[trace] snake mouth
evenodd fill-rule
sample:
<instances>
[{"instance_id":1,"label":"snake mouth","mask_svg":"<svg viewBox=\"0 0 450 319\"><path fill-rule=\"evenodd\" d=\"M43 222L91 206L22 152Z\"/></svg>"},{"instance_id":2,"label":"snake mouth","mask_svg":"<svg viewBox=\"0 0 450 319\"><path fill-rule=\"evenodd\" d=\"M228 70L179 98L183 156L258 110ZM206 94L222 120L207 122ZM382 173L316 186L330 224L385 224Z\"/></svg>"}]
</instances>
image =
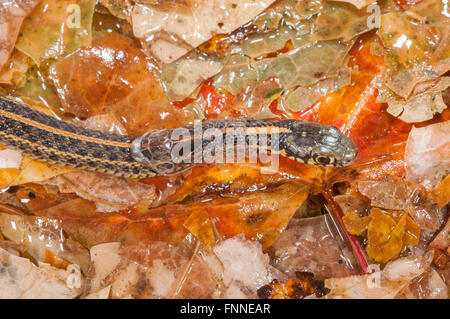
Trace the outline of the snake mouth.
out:
<instances>
[{"instance_id":1,"label":"snake mouth","mask_svg":"<svg viewBox=\"0 0 450 319\"><path fill-rule=\"evenodd\" d=\"M351 141L351 143L345 152L343 157L342 160L342 165L345 166L349 165L354 162L358 153L358 149L356 145Z\"/></svg>"}]
</instances>

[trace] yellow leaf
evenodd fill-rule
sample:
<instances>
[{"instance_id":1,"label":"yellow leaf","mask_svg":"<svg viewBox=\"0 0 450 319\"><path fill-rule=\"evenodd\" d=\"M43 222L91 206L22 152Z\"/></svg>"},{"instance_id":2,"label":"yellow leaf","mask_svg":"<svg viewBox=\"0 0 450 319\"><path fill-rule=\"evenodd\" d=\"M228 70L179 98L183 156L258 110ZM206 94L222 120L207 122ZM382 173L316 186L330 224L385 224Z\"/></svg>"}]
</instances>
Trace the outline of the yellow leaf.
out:
<instances>
[{"instance_id":1,"label":"yellow leaf","mask_svg":"<svg viewBox=\"0 0 450 319\"><path fill-rule=\"evenodd\" d=\"M371 219L369 216L361 217L359 217L355 212L351 212L346 215L343 218L344 223L348 231L353 235L360 235L367 229Z\"/></svg>"},{"instance_id":2,"label":"yellow leaf","mask_svg":"<svg viewBox=\"0 0 450 319\"><path fill-rule=\"evenodd\" d=\"M56 165L49 164L35 160L33 160L28 157L24 156L21 165L21 169L8 168L6 169L0 169L0 189L2 189L13 186L18 185L35 182L39 182L61 174L66 173L73 170L72 168L63 167Z\"/></svg>"},{"instance_id":3,"label":"yellow leaf","mask_svg":"<svg viewBox=\"0 0 450 319\"><path fill-rule=\"evenodd\" d=\"M214 247L215 243L215 239L211 223L209 216L207 212L203 210L195 210L187 219L184 224L185 227L200 240L204 247L208 249Z\"/></svg>"}]
</instances>

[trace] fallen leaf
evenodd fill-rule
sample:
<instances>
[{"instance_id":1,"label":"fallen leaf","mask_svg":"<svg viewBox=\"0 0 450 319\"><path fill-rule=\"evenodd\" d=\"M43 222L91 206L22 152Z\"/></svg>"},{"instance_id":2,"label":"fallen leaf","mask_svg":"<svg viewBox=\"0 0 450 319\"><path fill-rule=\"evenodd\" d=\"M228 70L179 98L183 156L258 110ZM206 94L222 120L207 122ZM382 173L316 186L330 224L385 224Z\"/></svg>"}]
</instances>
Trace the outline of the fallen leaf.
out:
<instances>
[{"instance_id":1,"label":"fallen leaf","mask_svg":"<svg viewBox=\"0 0 450 319\"><path fill-rule=\"evenodd\" d=\"M29 157L23 156L22 163L21 161L20 169L11 168L5 169L0 169L0 188L2 189L13 186L18 185L35 182L40 182L61 174L66 173L72 170L71 168L63 167L42 162L35 160L30 159Z\"/></svg>"},{"instance_id":2,"label":"fallen leaf","mask_svg":"<svg viewBox=\"0 0 450 319\"><path fill-rule=\"evenodd\" d=\"M155 189L153 185L145 184L133 181L123 178L94 172L82 171L76 171L57 176L54 182L58 186L60 191L66 193L74 192L79 196L95 202L98 211L109 212L124 209L140 202L145 202L149 204L156 198Z\"/></svg>"},{"instance_id":3,"label":"fallen leaf","mask_svg":"<svg viewBox=\"0 0 450 319\"><path fill-rule=\"evenodd\" d=\"M0 169L20 169L21 164L22 160L22 156L21 152L15 150L7 149L3 149L5 150L0 150Z\"/></svg>"},{"instance_id":4,"label":"fallen leaf","mask_svg":"<svg viewBox=\"0 0 450 319\"><path fill-rule=\"evenodd\" d=\"M443 208L446 204L450 202L450 175L447 175L442 181L433 188L431 195L432 199L438 204L439 209Z\"/></svg>"},{"instance_id":5,"label":"fallen leaf","mask_svg":"<svg viewBox=\"0 0 450 319\"><path fill-rule=\"evenodd\" d=\"M152 241L144 243L133 243L123 244L117 242L101 244L91 248L92 264L91 272L88 277L91 281L90 294L104 287L111 286L111 298L182 298L186 296L193 298L211 298L219 283L215 278L215 272L207 256L189 248L175 247L163 242Z\"/></svg>"},{"instance_id":6,"label":"fallen leaf","mask_svg":"<svg viewBox=\"0 0 450 319\"><path fill-rule=\"evenodd\" d=\"M419 240L420 230L406 213L401 214L396 219L377 208L372 208L370 216L370 222L368 225L368 234L367 232L368 243L367 250L368 256L378 263L384 263L397 258L402 250L408 245L417 245Z\"/></svg>"},{"instance_id":7,"label":"fallen leaf","mask_svg":"<svg viewBox=\"0 0 450 319\"><path fill-rule=\"evenodd\" d=\"M407 123L414 123L427 121L432 119L434 115L442 112L447 106L443 99L443 93L450 85L450 77L442 77L437 85L424 93L410 97L407 101L397 100L391 100L387 101L389 105L387 111L390 114L397 117Z\"/></svg>"},{"instance_id":8,"label":"fallen leaf","mask_svg":"<svg viewBox=\"0 0 450 319\"><path fill-rule=\"evenodd\" d=\"M418 128L414 127L409 134L404 155L406 163L406 178L411 181L422 184L428 189L440 182L443 177L447 176L450 171L450 121L446 121L439 123L433 124Z\"/></svg>"},{"instance_id":9,"label":"fallen leaf","mask_svg":"<svg viewBox=\"0 0 450 319\"><path fill-rule=\"evenodd\" d=\"M5 63L2 69L0 65L0 83L9 85L20 88L25 85L27 78L26 73L29 68L32 64L32 60L26 55L17 50L14 50L9 59Z\"/></svg>"},{"instance_id":10,"label":"fallen leaf","mask_svg":"<svg viewBox=\"0 0 450 319\"><path fill-rule=\"evenodd\" d=\"M81 277L79 277L79 288L76 284L72 285L71 276L76 276L76 274L66 270L55 268L47 264L40 263L38 267L32 264L28 259L16 256L8 252L0 247L0 258L2 261L1 270L4 275L0 279L0 298L15 299L69 299L77 297L81 294Z\"/></svg>"},{"instance_id":11,"label":"fallen leaf","mask_svg":"<svg viewBox=\"0 0 450 319\"><path fill-rule=\"evenodd\" d=\"M430 266L426 271L419 276L412 280L409 286L400 294L395 298L402 299L448 299L448 288L446 284L437 271Z\"/></svg>"},{"instance_id":12,"label":"fallen leaf","mask_svg":"<svg viewBox=\"0 0 450 319\"><path fill-rule=\"evenodd\" d=\"M357 182L358 189L362 194L370 199L372 206L393 210L405 210L422 229L433 231L439 228L440 223L438 217L438 209L436 203L429 199L425 189L420 185L402 179L394 176L386 175L382 181L367 181L363 180Z\"/></svg>"},{"instance_id":13,"label":"fallen leaf","mask_svg":"<svg viewBox=\"0 0 450 319\"><path fill-rule=\"evenodd\" d=\"M393 299L407 287L409 286L412 281L423 273L429 266L430 260L429 255L424 257L420 256L415 256L403 257L388 263L382 271L377 271L372 274L339 278L331 278L325 280L325 286L331 290L325 297L329 299L336 298L343 299Z\"/></svg>"},{"instance_id":14,"label":"fallen leaf","mask_svg":"<svg viewBox=\"0 0 450 319\"><path fill-rule=\"evenodd\" d=\"M173 128L185 125L194 119L192 113L170 104L166 97L159 81L157 71L150 58L146 57L132 39L117 33L112 33L94 42L92 47L79 50L71 55L59 61L52 67L50 72L65 110L81 118L86 118L101 114L111 114L121 122L129 134L134 136L142 134L152 129Z\"/></svg>"},{"instance_id":15,"label":"fallen leaf","mask_svg":"<svg viewBox=\"0 0 450 319\"><path fill-rule=\"evenodd\" d=\"M360 10L354 6L343 2L325 1L322 9L313 25L313 38L317 40L329 40L341 38L345 41L347 41L361 34L369 31L375 27L375 24L368 24L369 14L366 10Z\"/></svg>"},{"instance_id":16,"label":"fallen leaf","mask_svg":"<svg viewBox=\"0 0 450 319\"><path fill-rule=\"evenodd\" d=\"M110 292L111 290L111 286L107 286L107 287L101 289L97 291L93 292L88 295L83 298L85 299L109 299Z\"/></svg>"},{"instance_id":17,"label":"fallen leaf","mask_svg":"<svg viewBox=\"0 0 450 319\"><path fill-rule=\"evenodd\" d=\"M357 263L350 249L341 243L332 223L329 216L322 215L310 218L292 219L287 228L273 245L273 258L272 263L276 268L294 278L296 271L305 271L314 273L315 278L320 280L326 278L341 276L345 276L358 273L358 268Z\"/></svg>"},{"instance_id":18,"label":"fallen leaf","mask_svg":"<svg viewBox=\"0 0 450 319\"><path fill-rule=\"evenodd\" d=\"M4 66L13 50L20 28L24 19L41 0L16 0L12 1L2 1L0 4L0 39L2 39L0 47L0 70Z\"/></svg>"},{"instance_id":19,"label":"fallen leaf","mask_svg":"<svg viewBox=\"0 0 450 319\"><path fill-rule=\"evenodd\" d=\"M211 249L215 244L215 239L211 221L207 212L201 211L194 211L187 219L184 224L187 229L199 239L203 246L207 249Z\"/></svg>"},{"instance_id":20,"label":"fallen leaf","mask_svg":"<svg viewBox=\"0 0 450 319\"><path fill-rule=\"evenodd\" d=\"M67 237L64 233L58 221L41 217L15 215L0 213L0 231L8 240L22 245L33 258L40 262L48 263L53 266L57 266L54 262L56 256L64 260L67 268L67 264L74 264L78 265L83 273L87 273L89 265L89 254L87 250L78 243Z\"/></svg>"},{"instance_id":21,"label":"fallen leaf","mask_svg":"<svg viewBox=\"0 0 450 319\"><path fill-rule=\"evenodd\" d=\"M103 5L115 16L121 19L125 19L129 21L131 20L131 13L132 5L129 0L99 0L99 2Z\"/></svg>"},{"instance_id":22,"label":"fallen leaf","mask_svg":"<svg viewBox=\"0 0 450 319\"><path fill-rule=\"evenodd\" d=\"M232 55L222 71L214 77L214 85L223 88L232 94L236 94L242 91L246 85L263 81L271 77L277 77L284 88L292 88L300 85L305 86L311 85L329 76L337 75L352 44L335 41L320 41L318 42L307 42L307 44L273 58L269 58L255 61L241 54Z\"/></svg>"},{"instance_id":23,"label":"fallen leaf","mask_svg":"<svg viewBox=\"0 0 450 319\"><path fill-rule=\"evenodd\" d=\"M90 45L92 40L91 34L92 20L96 0L60 0L56 2L51 0L41 0L39 4L32 13L25 21L16 45L17 49L31 57L38 66L45 60L51 58L56 58L64 54L68 54L82 47ZM79 21L73 16L74 12L79 15Z\"/></svg>"},{"instance_id":24,"label":"fallen leaf","mask_svg":"<svg viewBox=\"0 0 450 319\"><path fill-rule=\"evenodd\" d=\"M372 3L376 1L377 0L334 0L336 1L350 3L359 9L363 8Z\"/></svg>"},{"instance_id":25,"label":"fallen leaf","mask_svg":"<svg viewBox=\"0 0 450 319\"><path fill-rule=\"evenodd\" d=\"M441 250L446 251L448 250L450 243L449 235L450 233L450 219L448 219L445 226L440 231L429 245L429 248L436 248Z\"/></svg>"},{"instance_id":26,"label":"fallen leaf","mask_svg":"<svg viewBox=\"0 0 450 319\"><path fill-rule=\"evenodd\" d=\"M209 1L203 0L199 2L180 2L172 3L165 7L158 3L146 5L137 4L133 7L132 14L133 29L135 36L143 40L149 47L148 52L166 64L174 61L202 43L219 33L229 33L250 20L274 2L274 0L249 0L241 1L219 0Z\"/></svg>"},{"instance_id":27,"label":"fallen leaf","mask_svg":"<svg viewBox=\"0 0 450 319\"><path fill-rule=\"evenodd\" d=\"M410 15L400 12L391 12L381 15L381 25L379 31L379 35L386 49L385 58L387 67L384 76L386 85L402 98L407 98L411 93L416 85L421 82L435 79L449 69L448 47L450 44L448 35L450 18L446 16L443 1L431 1L427 0L419 3L409 9Z\"/></svg>"},{"instance_id":28,"label":"fallen leaf","mask_svg":"<svg viewBox=\"0 0 450 319\"><path fill-rule=\"evenodd\" d=\"M258 297L262 299L298 299L320 297L324 296L326 293L323 285L323 281L314 280L314 274L309 272L296 272L294 279L290 278L285 282L281 282L276 280L258 289Z\"/></svg>"},{"instance_id":29,"label":"fallen leaf","mask_svg":"<svg viewBox=\"0 0 450 319\"><path fill-rule=\"evenodd\" d=\"M332 92L335 92L351 83L351 74L350 70L346 68L342 68L342 70L339 70L337 75L328 77L326 79L322 80L311 86L301 86L293 90L284 96L285 105L291 112L300 112L311 106L322 97Z\"/></svg>"},{"instance_id":30,"label":"fallen leaf","mask_svg":"<svg viewBox=\"0 0 450 319\"><path fill-rule=\"evenodd\" d=\"M255 298L257 289L270 282L276 278L272 278L269 269L269 256L263 253L261 244L253 241L247 240L241 235L222 241L214 248L214 252L223 265L223 283L225 286L221 298Z\"/></svg>"},{"instance_id":31,"label":"fallen leaf","mask_svg":"<svg viewBox=\"0 0 450 319\"><path fill-rule=\"evenodd\" d=\"M350 234L355 235L362 235L364 231L368 228L371 218L368 216L362 217L358 216L355 212L350 212L343 217L343 221L346 227Z\"/></svg>"}]
</instances>

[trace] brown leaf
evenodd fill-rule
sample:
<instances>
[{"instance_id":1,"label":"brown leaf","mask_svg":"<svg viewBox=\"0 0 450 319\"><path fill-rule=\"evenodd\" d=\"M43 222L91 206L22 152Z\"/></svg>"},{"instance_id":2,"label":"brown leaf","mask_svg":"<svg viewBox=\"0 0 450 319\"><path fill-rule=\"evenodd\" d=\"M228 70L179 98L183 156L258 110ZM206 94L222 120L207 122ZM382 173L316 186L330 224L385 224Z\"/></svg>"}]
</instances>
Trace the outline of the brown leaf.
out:
<instances>
[{"instance_id":1,"label":"brown leaf","mask_svg":"<svg viewBox=\"0 0 450 319\"><path fill-rule=\"evenodd\" d=\"M2 1L0 4L0 37L1 41L0 48L0 69L3 67L12 51L22 23L24 19L41 0L15 0L13 1Z\"/></svg>"},{"instance_id":2,"label":"brown leaf","mask_svg":"<svg viewBox=\"0 0 450 319\"><path fill-rule=\"evenodd\" d=\"M140 183L123 178L94 172L82 171L75 171L59 176L53 180L58 186L61 192L68 193L73 192L82 197L94 201L96 204L98 211L108 212L109 211L115 211L129 207L141 202L145 202L149 204L156 198L155 187L152 185Z\"/></svg>"},{"instance_id":3,"label":"brown leaf","mask_svg":"<svg viewBox=\"0 0 450 319\"><path fill-rule=\"evenodd\" d=\"M385 268L381 271L377 271L370 275L353 276L340 278L332 278L325 280L325 286L331 290L329 294L324 298L353 299L361 299L365 298L372 299L390 299L394 298L406 288L416 278L426 271L430 263L429 256L411 256L400 258L387 264Z\"/></svg>"},{"instance_id":4,"label":"brown leaf","mask_svg":"<svg viewBox=\"0 0 450 319\"><path fill-rule=\"evenodd\" d=\"M450 121L446 121L419 128L413 128L409 134L404 156L406 161L406 178L417 183L420 183L429 189L440 182L443 177L447 176L450 171Z\"/></svg>"},{"instance_id":5,"label":"brown leaf","mask_svg":"<svg viewBox=\"0 0 450 319\"><path fill-rule=\"evenodd\" d=\"M249 240L245 240L244 236L240 235L221 242L214 248L214 252L223 265L223 280L224 288L222 292L221 298L233 299L238 298L255 298L257 289L270 282L274 279L269 269L269 256L263 253L261 244Z\"/></svg>"},{"instance_id":6,"label":"brown leaf","mask_svg":"<svg viewBox=\"0 0 450 319\"><path fill-rule=\"evenodd\" d=\"M411 93L416 85L421 82L435 79L446 72L449 68L448 49L450 43L448 34L450 30L449 23L450 19L445 13L445 5L443 1L422 1L408 10L408 15L404 12L390 12L381 16L381 25L379 31L379 35L387 49L385 56L386 67L385 78L386 85L402 98L407 98Z\"/></svg>"},{"instance_id":7,"label":"brown leaf","mask_svg":"<svg viewBox=\"0 0 450 319\"><path fill-rule=\"evenodd\" d=\"M358 189L362 194L370 199L372 206L393 210L403 210L407 212L419 226L420 228L433 231L439 228L440 223L438 217L438 209L436 203L429 199L428 200L426 191L422 186L391 175L386 175L383 181L376 181L364 180L357 182Z\"/></svg>"},{"instance_id":8,"label":"brown leaf","mask_svg":"<svg viewBox=\"0 0 450 319\"><path fill-rule=\"evenodd\" d=\"M92 247L91 251L92 261L92 267L89 275L90 283L88 294L111 285L111 298L120 298L211 298L218 284L216 280L214 271L209 263L205 254L198 254L195 250L172 246L163 242L154 241L143 243L120 243L116 242L103 244Z\"/></svg>"},{"instance_id":9,"label":"brown leaf","mask_svg":"<svg viewBox=\"0 0 450 319\"><path fill-rule=\"evenodd\" d=\"M78 265L83 273L87 273L89 265L89 254L87 250L78 243L67 237L64 233L58 220L32 216L23 216L0 213L0 232L9 240L22 245L30 255L38 261L48 263L54 266L53 261L55 260L53 256L56 256L64 260L68 263Z\"/></svg>"},{"instance_id":10,"label":"brown leaf","mask_svg":"<svg viewBox=\"0 0 450 319\"><path fill-rule=\"evenodd\" d=\"M37 267L31 263L28 259L16 256L8 252L0 247L1 273L4 274L0 279L0 297L9 299L22 298L41 299L56 298L60 299L69 298L74 298L81 294L81 286L71 285L71 276L79 276L69 271L55 268L47 264L41 264ZM79 284L81 284L82 277L79 277Z\"/></svg>"},{"instance_id":11,"label":"brown leaf","mask_svg":"<svg viewBox=\"0 0 450 319\"><path fill-rule=\"evenodd\" d=\"M358 268L357 263L349 247L342 247L336 234L331 231L329 227L333 228L331 220L326 216L322 215L313 218L295 219L291 221L288 227L273 245L274 257L272 264L278 269L288 274L289 276L294 277L296 271L308 271L314 273L316 279L320 279L341 276L346 276L358 273Z\"/></svg>"},{"instance_id":12,"label":"brown leaf","mask_svg":"<svg viewBox=\"0 0 450 319\"><path fill-rule=\"evenodd\" d=\"M435 86L417 95L414 95L405 101L406 100L387 100L388 106L387 112L392 115L397 117L407 123L414 123L427 121L432 119L435 114L440 113L447 107L443 99L443 93L450 85L450 77L442 77Z\"/></svg>"},{"instance_id":13,"label":"brown leaf","mask_svg":"<svg viewBox=\"0 0 450 319\"><path fill-rule=\"evenodd\" d=\"M94 42L92 47L80 50L56 63L51 69L50 73L58 92L65 110L79 117L84 118L100 114L112 114L121 121L129 134L136 136L152 129L171 128L185 125L193 119L193 114L170 104L159 81L157 71L150 58L146 57L132 39L116 33L112 33Z\"/></svg>"},{"instance_id":14,"label":"brown leaf","mask_svg":"<svg viewBox=\"0 0 450 319\"><path fill-rule=\"evenodd\" d=\"M220 0L202 0L193 2L172 2L169 8L162 6L158 3L146 5L136 4L132 11L133 30L135 35L147 43L149 53L165 63L174 61L202 43L219 33L229 33L250 20L274 2L274 0L248 0L242 1Z\"/></svg>"}]
</instances>

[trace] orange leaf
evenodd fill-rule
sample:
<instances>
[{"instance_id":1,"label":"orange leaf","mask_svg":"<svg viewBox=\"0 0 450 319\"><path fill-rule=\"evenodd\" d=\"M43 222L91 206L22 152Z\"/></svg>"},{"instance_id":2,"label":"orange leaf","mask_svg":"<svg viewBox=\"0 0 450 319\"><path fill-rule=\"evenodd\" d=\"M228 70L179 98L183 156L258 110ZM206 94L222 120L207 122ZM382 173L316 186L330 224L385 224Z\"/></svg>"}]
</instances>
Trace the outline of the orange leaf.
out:
<instances>
[{"instance_id":1,"label":"orange leaf","mask_svg":"<svg viewBox=\"0 0 450 319\"><path fill-rule=\"evenodd\" d=\"M155 67L152 60L143 53L132 39L117 33L112 33L92 43L92 47L81 49L69 56L57 62L52 68L50 72L65 110L79 117L84 118L99 114L111 113L120 120L130 135L140 135L152 129L172 128L184 125L193 119L192 113L172 105L166 97Z\"/></svg>"},{"instance_id":2,"label":"orange leaf","mask_svg":"<svg viewBox=\"0 0 450 319\"><path fill-rule=\"evenodd\" d=\"M367 252L370 258L374 259L377 262L385 262L397 258L403 247L403 237L405 232L406 222L406 216L404 215L400 220L398 224L396 224L393 218L384 213L379 209L373 208L370 216L372 219L368 229L368 243Z\"/></svg>"},{"instance_id":3,"label":"orange leaf","mask_svg":"<svg viewBox=\"0 0 450 319\"><path fill-rule=\"evenodd\" d=\"M360 235L368 228L371 218L368 216L363 217L359 217L355 212L351 212L349 213L343 217L343 220L348 231L353 235Z\"/></svg>"},{"instance_id":4,"label":"orange leaf","mask_svg":"<svg viewBox=\"0 0 450 319\"><path fill-rule=\"evenodd\" d=\"M450 175L447 175L433 190L431 195L434 200L438 205L439 209L440 209L450 202Z\"/></svg>"},{"instance_id":5,"label":"orange leaf","mask_svg":"<svg viewBox=\"0 0 450 319\"><path fill-rule=\"evenodd\" d=\"M215 244L215 240L211 222L207 213L207 212L200 210L195 210L187 219L184 224L185 227L200 240L204 247L211 249Z\"/></svg>"}]
</instances>

